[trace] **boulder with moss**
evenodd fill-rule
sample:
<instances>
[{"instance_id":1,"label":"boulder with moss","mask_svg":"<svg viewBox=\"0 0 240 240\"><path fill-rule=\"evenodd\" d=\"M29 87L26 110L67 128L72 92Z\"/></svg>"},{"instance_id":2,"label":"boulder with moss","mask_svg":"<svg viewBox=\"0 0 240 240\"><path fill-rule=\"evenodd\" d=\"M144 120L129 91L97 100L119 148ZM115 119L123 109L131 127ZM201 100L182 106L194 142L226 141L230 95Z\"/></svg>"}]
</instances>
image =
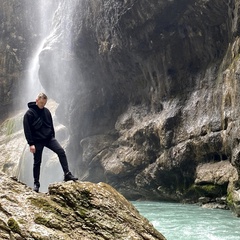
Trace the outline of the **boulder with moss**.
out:
<instances>
[{"instance_id":1,"label":"boulder with moss","mask_svg":"<svg viewBox=\"0 0 240 240\"><path fill-rule=\"evenodd\" d=\"M49 193L34 193L32 189L12 178L7 177L5 174L0 172L0 194L0 239L53 239L55 240L60 239L64 240L73 239L89 240L106 239L134 239L165 240L164 236L156 230L148 220L139 214L135 207L113 188L105 183L77 182L56 183L49 185Z\"/></svg>"}]
</instances>

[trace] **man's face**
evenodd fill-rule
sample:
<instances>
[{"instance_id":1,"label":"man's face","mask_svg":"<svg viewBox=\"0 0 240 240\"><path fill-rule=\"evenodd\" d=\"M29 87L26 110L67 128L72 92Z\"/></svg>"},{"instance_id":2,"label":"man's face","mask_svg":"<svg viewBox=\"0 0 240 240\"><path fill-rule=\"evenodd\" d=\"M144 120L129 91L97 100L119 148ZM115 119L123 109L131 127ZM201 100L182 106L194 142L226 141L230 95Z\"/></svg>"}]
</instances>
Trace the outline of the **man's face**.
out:
<instances>
[{"instance_id":1,"label":"man's face","mask_svg":"<svg viewBox=\"0 0 240 240\"><path fill-rule=\"evenodd\" d=\"M36 99L36 105L41 109L43 109L47 102L47 99L39 98L40 99Z\"/></svg>"}]
</instances>

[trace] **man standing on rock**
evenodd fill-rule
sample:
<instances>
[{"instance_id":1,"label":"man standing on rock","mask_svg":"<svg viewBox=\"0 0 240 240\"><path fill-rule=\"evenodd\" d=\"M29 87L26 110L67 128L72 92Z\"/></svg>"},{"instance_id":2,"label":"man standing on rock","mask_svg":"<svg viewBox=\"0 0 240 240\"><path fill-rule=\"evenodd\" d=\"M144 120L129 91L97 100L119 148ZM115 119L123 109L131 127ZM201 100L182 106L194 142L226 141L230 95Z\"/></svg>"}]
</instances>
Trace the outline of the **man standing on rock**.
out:
<instances>
[{"instance_id":1,"label":"man standing on rock","mask_svg":"<svg viewBox=\"0 0 240 240\"><path fill-rule=\"evenodd\" d=\"M40 184L39 180L40 174L40 169L41 165L43 148L46 147L48 148L57 154L64 173L64 181L68 181L72 180L75 181L79 178L74 177L69 170L68 165L67 158L64 150L57 140L55 138L55 132L53 124L52 116L49 110L45 106L47 102L47 97L45 93L40 93L37 97L36 102L29 102L28 105L29 109L27 111L24 116L23 123L25 136L30 148L30 152L33 153L34 158L33 171L34 182L34 186L33 190L39 193Z\"/></svg>"}]
</instances>

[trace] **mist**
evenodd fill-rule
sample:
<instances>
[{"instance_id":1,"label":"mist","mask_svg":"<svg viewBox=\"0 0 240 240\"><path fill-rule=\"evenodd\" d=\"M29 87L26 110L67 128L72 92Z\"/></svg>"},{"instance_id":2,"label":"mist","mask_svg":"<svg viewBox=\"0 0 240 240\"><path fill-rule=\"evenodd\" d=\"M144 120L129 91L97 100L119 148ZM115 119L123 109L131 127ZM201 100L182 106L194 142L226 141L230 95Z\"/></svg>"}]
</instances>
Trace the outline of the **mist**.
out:
<instances>
[{"instance_id":1,"label":"mist","mask_svg":"<svg viewBox=\"0 0 240 240\"><path fill-rule=\"evenodd\" d=\"M46 106L52 113L55 130L56 134L56 138L65 149L69 139L69 133L67 129L64 125L60 124L55 113L59 104L53 99L56 95L64 94L65 88L61 87L61 93L52 91L49 90L51 81L55 81L59 77L68 69L68 65L59 65L61 60L56 56L54 60L56 68L49 70L55 72L56 79L49 79L49 83L45 81L44 76L50 74L45 71L46 69L39 74L40 66L40 55L43 54L53 47L56 30L59 26L54 24L54 18L58 17L58 7L62 4L60 0L50 4L48 0L40 0L38 8L39 28L38 39L35 50L29 60L24 83L21 87L20 93L22 94L21 98L22 106L15 106L22 108L25 112L27 109L27 103L36 100L38 93L45 92L49 99ZM62 169L56 154L46 148L44 148L42 160L40 176L40 192L47 192L48 186L51 182L62 181L64 177ZM33 185L33 156L30 152L27 143L20 158L16 173L18 180L32 187ZM64 38L66 42L64 44L69 52L70 47L68 43L71 42L71 35L67 33L67 37ZM63 49L59 49L59 52L66 51ZM43 65L48 65L48 62L44 62ZM67 27L66 30L70 31ZM70 23L64 23L65 25Z\"/></svg>"}]
</instances>

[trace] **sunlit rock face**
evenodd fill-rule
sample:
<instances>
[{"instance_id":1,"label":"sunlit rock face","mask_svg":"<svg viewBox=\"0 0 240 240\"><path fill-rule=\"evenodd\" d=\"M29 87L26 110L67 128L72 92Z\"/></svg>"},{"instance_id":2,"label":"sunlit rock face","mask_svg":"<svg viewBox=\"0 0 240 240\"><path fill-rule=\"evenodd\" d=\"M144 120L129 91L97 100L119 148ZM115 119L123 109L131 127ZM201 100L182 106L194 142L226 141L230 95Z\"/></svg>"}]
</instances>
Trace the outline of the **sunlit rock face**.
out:
<instances>
[{"instance_id":1,"label":"sunlit rock face","mask_svg":"<svg viewBox=\"0 0 240 240\"><path fill-rule=\"evenodd\" d=\"M155 229L149 221L140 215L133 205L114 189L108 185L103 183L94 184L89 182L76 182L58 183L52 184L49 188L49 194L36 193L24 185L0 173L1 181L0 190L1 194L0 225L0 239L7 239L80 239L84 240L97 239L139 239L164 240L165 238Z\"/></svg>"},{"instance_id":2,"label":"sunlit rock face","mask_svg":"<svg viewBox=\"0 0 240 240\"><path fill-rule=\"evenodd\" d=\"M140 198L182 200L195 201L198 197L208 195L213 199L227 195L228 182L237 181L240 170L238 141L239 111L239 46L238 1L231 1L227 4L222 1L151 1L75 1L71 4L63 0L55 17L55 24L40 57L41 61L40 72L41 82L59 102L58 115L62 122L68 126L71 134L68 151L72 153L72 160L75 164L80 176L91 181L105 181L110 183L126 196L133 199ZM215 164L221 163L232 171L233 175L223 179L224 171L219 171L215 174L210 174L207 181L200 177L201 169L216 168ZM215 186L220 191L209 191ZM222 182L215 182L216 178L222 178Z\"/></svg>"}]
</instances>

